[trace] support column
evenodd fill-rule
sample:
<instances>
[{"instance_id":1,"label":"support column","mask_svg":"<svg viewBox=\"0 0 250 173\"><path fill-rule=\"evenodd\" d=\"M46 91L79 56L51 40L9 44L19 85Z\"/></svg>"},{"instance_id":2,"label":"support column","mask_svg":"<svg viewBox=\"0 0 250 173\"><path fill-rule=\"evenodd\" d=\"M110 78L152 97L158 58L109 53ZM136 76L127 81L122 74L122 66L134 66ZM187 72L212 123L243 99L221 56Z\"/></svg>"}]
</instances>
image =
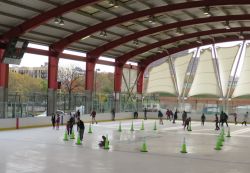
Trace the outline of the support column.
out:
<instances>
[{"instance_id":1,"label":"support column","mask_svg":"<svg viewBox=\"0 0 250 173\"><path fill-rule=\"evenodd\" d=\"M114 107L116 112L120 112L120 97L121 89L122 79L123 69L123 65L119 65L119 64L115 66L114 81L114 95L113 93L114 102L113 107Z\"/></svg>"},{"instance_id":2,"label":"support column","mask_svg":"<svg viewBox=\"0 0 250 173\"><path fill-rule=\"evenodd\" d=\"M87 57L86 64L85 85L86 101L86 113L90 113L93 108L93 97L94 81L94 77L95 77L94 75L96 62L95 58L93 58Z\"/></svg>"},{"instance_id":3,"label":"support column","mask_svg":"<svg viewBox=\"0 0 250 173\"><path fill-rule=\"evenodd\" d=\"M9 70L9 65L7 64L2 63L4 51L3 49L0 49L0 118L5 118L6 116L7 105L8 97L8 86Z\"/></svg>"},{"instance_id":4,"label":"support column","mask_svg":"<svg viewBox=\"0 0 250 173\"><path fill-rule=\"evenodd\" d=\"M143 81L144 77L145 67L140 66L138 69L138 74L137 89L137 111L143 111L143 98L142 100L143 94L142 96L143 92Z\"/></svg>"},{"instance_id":5,"label":"support column","mask_svg":"<svg viewBox=\"0 0 250 173\"><path fill-rule=\"evenodd\" d=\"M48 92L47 109L47 116L51 116L53 112L54 113L55 113L57 109L57 92L58 84L57 80L58 66L59 59L58 57L59 53L50 52L49 58L48 73Z\"/></svg>"}]
</instances>

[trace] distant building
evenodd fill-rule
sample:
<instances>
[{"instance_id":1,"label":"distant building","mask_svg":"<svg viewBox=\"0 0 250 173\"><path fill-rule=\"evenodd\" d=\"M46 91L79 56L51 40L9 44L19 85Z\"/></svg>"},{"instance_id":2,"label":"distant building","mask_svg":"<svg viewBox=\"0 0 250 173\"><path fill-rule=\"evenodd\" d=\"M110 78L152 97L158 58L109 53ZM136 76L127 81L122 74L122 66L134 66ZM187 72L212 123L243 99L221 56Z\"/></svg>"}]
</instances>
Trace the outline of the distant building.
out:
<instances>
[{"instance_id":1,"label":"distant building","mask_svg":"<svg viewBox=\"0 0 250 173\"><path fill-rule=\"evenodd\" d=\"M45 65L41 65L41 67L17 67L19 66L10 67L10 70L9 71L16 73L28 75L34 78L48 79L48 63L43 64Z\"/></svg>"}]
</instances>

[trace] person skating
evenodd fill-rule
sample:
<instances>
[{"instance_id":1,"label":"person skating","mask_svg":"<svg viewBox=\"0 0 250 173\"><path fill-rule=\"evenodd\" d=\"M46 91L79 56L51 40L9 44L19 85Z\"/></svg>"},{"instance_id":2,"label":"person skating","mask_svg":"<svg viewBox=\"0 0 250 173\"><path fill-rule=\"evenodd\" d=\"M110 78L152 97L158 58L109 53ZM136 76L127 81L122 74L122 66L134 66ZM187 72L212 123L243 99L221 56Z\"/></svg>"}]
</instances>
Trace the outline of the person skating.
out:
<instances>
[{"instance_id":1,"label":"person skating","mask_svg":"<svg viewBox=\"0 0 250 173\"><path fill-rule=\"evenodd\" d=\"M168 108L166 112L167 120L171 121L171 117L170 110Z\"/></svg>"},{"instance_id":2,"label":"person skating","mask_svg":"<svg viewBox=\"0 0 250 173\"><path fill-rule=\"evenodd\" d=\"M54 113L53 112L51 119L52 124L53 128L54 129L55 129L56 117Z\"/></svg>"},{"instance_id":3,"label":"person skating","mask_svg":"<svg viewBox=\"0 0 250 173\"><path fill-rule=\"evenodd\" d=\"M147 120L147 108L145 106L144 111L144 120Z\"/></svg>"},{"instance_id":4,"label":"person skating","mask_svg":"<svg viewBox=\"0 0 250 173\"><path fill-rule=\"evenodd\" d=\"M111 112L112 116L112 121L115 121L115 108L112 108Z\"/></svg>"},{"instance_id":5,"label":"person skating","mask_svg":"<svg viewBox=\"0 0 250 173\"><path fill-rule=\"evenodd\" d=\"M97 125L97 122L95 118L96 116L96 111L94 110L92 111L90 116L92 117L92 124L94 124L94 121Z\"/></svg>"},{"instance_id":6,"label":"person skating","mask_svg":"<svg viewBox=\"0 0 250 173\"><path fill-rule=\"evenodd\" d=\"M57 113L56 122L56 129L59 130L60 119L60 115L58 114Z\"/></svg>"},{"instance_id":7,"label":"person skating","mask_svg":"<svg viewBox=\"0 0 250 173\"><path fill-rule=\"evenodd\" d=\"M183 111L182 115L182 119L183 123L182 125L184 125L187 118L187 114L186 111Z\"/></svg>"},{"instance_id":8,"label":"person skating","mask_svg":"<svg viewBox=\"0 0 250 173\"><path fill-rule=\"evenodd\" d=\"M203 127L206 119L206 118L204 113L202 113L201 120L201 124Z\"/></svg>"},{"instance_id":9,"label":"person skating","mask_svg":"<svg viewBox=\"0 0 250 173\"><path fill-rule=\"evenodd\" d=\"M160 109L159 111L158 109L158 113L159 123L161 125L163 125L163 114Z\"/></svg>"},{"instance_id":10,"label":"person skating","mask_svg":"<svg viewBox=\"0 0 250 173\"><path fill-rule=\"evenodd\" d=\"M178 117L177 108L176 110L173 117L173 125L175 123L175 119L176 121Z\"/></svg>"},{"instance_id":11,"label":"person skating","mask_svg":"<svg viewBox=\"0 0 250 173\"><path fill-rule=\"evenodd\" d=\"M224 117L223 115L224 121L224 122L228 128L228 122L227 124L228 119L228 115L224 112Z\"/></svg>"},{"instance_id":12,"label":"person skating","mask_svg":"<svg viewBox=\"0 0 250 173\"><path fill-rule=\"evenodd\" d=\"M102 147L104 147L105 146L106 138L105 136L102 136L102 140L99 142L99 146Z\"/></svg>"},{"instance_id":13,"label":"person skating","mask_svg":"<svg viewBox=\"0 0 250 173\"><path fill-rule=\"evenodd\" d=\"M138 112L136 110L134 113L134 119L138 119Z\"/></svg>"},{"instance_id":14,"label":"person skating","mask_svg":"<svg viewBox=\"0 0 250 173\"><path fill-rule=\"evenodd\" d=\"M219 122L219 119L217 114L215 114L215 128L216 126L215 130L220 130L219 125L218 126Z\"/></svg>"},{"instance_id":15,"label":"person skating","mask_svg":"<svg viewBox=\"0 0 250 173\"><path fill-rule=\"evenodd\" d=\"M245 114L243 119L242 126L244 123L246 127L247 126L248 114L248 112L246 112L246 114Z\"/></svg>"},{"instance_id":16,"label":"person skating","mask_svg":"<svg viewBox=\"0 0 250 173\"><path fill-rule=\"evenodd\" d=\"M189 124L191 123L191 117L189 117L185 120L184 125L184 131L186 127L188 131Z\"/></svg>"},{"instance_id":17,"label":"person skating","mask_svg":"<svg viewBox=\"0 0 250 173\"><path fill-rule=\"evenodd\" d=\"M78 132L79 132L81 142L83 139L84 132L85 130L85 126L83 121L81 120L79 119L81 118L78 118L77 127Z\"/></svg>"},{"instance_id":18,"label":"person skating","mask_svg":"<svg viewBox=\"0 0 250 173\"><path fill-rule=\"evenodd\" d=\"M237 113L236 112L233 114L234 118L235 125L237 125Z\"/></svg>"}]
</instances>

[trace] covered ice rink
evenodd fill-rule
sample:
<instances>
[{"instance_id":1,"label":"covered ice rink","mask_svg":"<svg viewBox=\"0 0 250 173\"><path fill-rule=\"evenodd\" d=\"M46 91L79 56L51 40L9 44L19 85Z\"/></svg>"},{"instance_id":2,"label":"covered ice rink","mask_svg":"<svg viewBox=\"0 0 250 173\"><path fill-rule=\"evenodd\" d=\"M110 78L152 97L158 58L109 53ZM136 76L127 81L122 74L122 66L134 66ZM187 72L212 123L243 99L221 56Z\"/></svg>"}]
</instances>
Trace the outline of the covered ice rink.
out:
<instances>
[{"instance_id":1,"label":"covered ice rink","mask_svg":"<svg viewBox=\"0 0 250 173\"><path fill-rule=\"evenodd\" d=\"M200 173L198 172L209 173L225 172L230 173L249 173L250 163L249 157L250 151L250 127L248 126L229 124L231 131L231 138L226 137L228 128L225 127L225 141L221 151L215 150L216 139L220 132L214 130L215 124L211 122L205 123L204 127L198 122L192 122L192 131L183 131L182 122L178 121L174 124L168 120L164 120L164 125L160 125L157 119L157 130L154 130L155 120L144 120L145 130L140 130L142 122L142 120L133 120L134 131L130 131L132 120L127 120L121 121L122 132L118 131L120 121L108 122L101 122L92 126L93 133L88 133L89 124L85 122L85 133L82 145L76 145L76 140L63 141L66 126L61 126L59 130L54 130L50 127L2 131L0 133L0 146L1 150L0 165L0 172L3 173L41 173L58 172L62 173L75 172L102 173L126 173L130 172L143 173L162 172L181 173ZM100 140L102 135L108 135L110 143L110 150L105 150L97 145ZM186 148L188 153L185 154L181 153L184 137L186 140ZM148 152L140 152L144 140L146 141Z\"/></svg>"}]
</instances>

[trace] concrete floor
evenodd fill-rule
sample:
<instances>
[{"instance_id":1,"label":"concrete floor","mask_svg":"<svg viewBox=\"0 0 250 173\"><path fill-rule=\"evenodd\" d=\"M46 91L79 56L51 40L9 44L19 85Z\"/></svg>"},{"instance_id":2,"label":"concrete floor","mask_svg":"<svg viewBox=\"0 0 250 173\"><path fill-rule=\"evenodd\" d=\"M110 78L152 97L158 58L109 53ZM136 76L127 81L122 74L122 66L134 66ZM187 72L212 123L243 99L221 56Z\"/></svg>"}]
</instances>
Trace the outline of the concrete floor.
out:
<instances>
[{"instance_id":1,"label":"concrete floor","mask_svg":"<svg viewBox=\"0 0 250 173\"><path fill-rule=\"evenodd\" d=\"M131 121L122 121L122 132L117 132L119 121L100 123L93 126L93 133L88 135L88 124L85 124L86 128L82 146L75 145L75 140L63 141L64 127L59 130L54 130L49 127L44 128L24 129L0 132L0 173L56 173L54 172L67 173L83 172L90 173L158 173L220 173L224 172L231 173L250 173L250 127L238 125L230 124L231 130L231 138L225 138L225 142L221 151L214 150L216 139L219 133L214 130L214 123L206 123L203 128L199 122L192 122L192 132L184 131L180 121L175 124L165 120L163 125L159 126L157 123L158 131L153 131L155 120L149 120L145 121L145 131L140 131L141 120L136 120L134 123L135 132L130 132ZM98 142L102 136L108 134L110 142L110 149L108 151L98 147ZM146 140L149 152L141 154L140 149L144 139ZM184 137L185 137L187 145L187 154L180 153L181 147Z\"/></svg>"}]
</instances>

